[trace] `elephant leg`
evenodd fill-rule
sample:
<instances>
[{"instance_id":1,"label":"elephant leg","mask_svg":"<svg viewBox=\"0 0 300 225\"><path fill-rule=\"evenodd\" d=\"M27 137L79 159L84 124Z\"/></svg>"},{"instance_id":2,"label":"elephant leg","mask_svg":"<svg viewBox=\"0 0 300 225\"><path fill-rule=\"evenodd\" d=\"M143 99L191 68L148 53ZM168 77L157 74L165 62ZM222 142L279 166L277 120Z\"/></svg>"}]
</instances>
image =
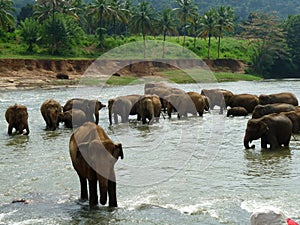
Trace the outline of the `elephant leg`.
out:
<instances>
[{"instance_id":1,"label":"elephant leg","mask_svg":"<svg viewBox=\"0 0 300 225\"><path fill-rule=\"evenodd\" d=\"M115 124L118 124L118 117L117 113L114 113L114 120Z\"/></svg>"},{"instance_id":2,"label":"elephant leg","mask_svg":"<svg viewBox=\"0 0 300 225\"><path fill-rule=\"evenodd\" d=\"M262 148L266 149L267 147L267 143L268 143L265 137L262 137L261 140L261 148Z\"/></svg>"},{"instance_id":3,"label":"elephant leg","mask_svg":"<svg viewBox=\"0 0 300 225\"><path fill-rule=\"evenodd\" d=\"M118 207L117 203L116 190L116 182L109 180L108 183L108 188L109 202L109 206L112 207Z\"/></svg>"},{"instance_id":4,"label":"elephant leg","mask_svg":"<svg viewBox=\"0 0 300 225\"><path fill-rule=\"evenodd\" d=\"M97 187L97 179L92 179L94 180L89 180L89 195L90 193L89 202L90 206L96 206L98 203Z\"/></svg>"},{"instance_id":5,"label":"elephant leg","mask_svg":"<svg viewBox=\"0 0 300 225\"><path fill-rule=\"evenodd\" d=\"M88 198L87 182L87 179L80 176L79 175L81 190L81 194L80 199L83 200L87 200Z\"/></svg>"},{"instance_id":6,"label":"elephant leg","mask_svg":"<svg viewBox=\"0 0 300 225\"><path fill-rule=\"evenodd\" d=\"M114 168L111 168L110 172L111 170L110 179L108 181L108 186L107 190L109 198L109 206L112 207L118 207L117 203L116 190L116 178L114 170Z\"/></svg>"},{"instance_id":7,"label":"elephant leg","mask_svg":"<svg viewBox=\"0 0 300 225\"><path fill-rule=\"evenodd\" d=\"M11 135L12 134L13 126L10 122L8 128L8 134Z\"/></svg>"},{"instance_id":8,"label":"elephant leg","mask_svg":"<svg viewBox=\"0 0 300 225\"><path fill-rule=\"evenodd\" d=\"M279 144L277 138L275 136L271 136L270 138L269 136L270 149L273 150L274 150L279 147Z\"/></svg>"}]
</instances>

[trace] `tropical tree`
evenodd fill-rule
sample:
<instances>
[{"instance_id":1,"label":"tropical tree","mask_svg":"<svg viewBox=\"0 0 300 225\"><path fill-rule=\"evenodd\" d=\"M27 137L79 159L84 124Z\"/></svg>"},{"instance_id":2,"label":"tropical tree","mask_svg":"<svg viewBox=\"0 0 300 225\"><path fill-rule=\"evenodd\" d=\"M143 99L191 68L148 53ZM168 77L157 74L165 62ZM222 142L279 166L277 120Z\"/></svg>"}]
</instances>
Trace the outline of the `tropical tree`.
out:
<instances>
[{"instance_id":1,"label":"tropical tree","mask_svg":"<svg viewBox=\"0 0 300 225\"><path fill-rule=\"evenodd\" d=\"M23 40L28 46L27 52L33 52L33 45L37 43L40 38L40 25L37 21L32 18L26 18L25 20L20 22L20 34Z\"/></svg>"},{"instance_id":2,"label":"tropical tree","mask_svg":"<svg viewBox=\"0 0 300 225\"><path fill-rule=\"evenodd\" d=\"M93 4L91 6L90 4L89 10L91 15L95 15L98 23L98 28L99 42L99 46L102 47L103 47L103 37L104 23L106 18L107 20L110 16L111 15L115 13L110 1L108 0L94 0Z\"/></svg>"},{"instance_id":3,"label":"tropical tree","mask_svg":"<svg viewBox=\"0 0 300 225\"><path fill-rule=\"evenodd\" d=\"M294 71L294 73L298 73L299 76L300 72L300 40L299 36L300 32L300 15L295 15L293 16L289 16L284 23L282 27L283 27L286 32L286 41L288 46L288 50L291 56L291 58L294 64L298 66L297 71Z\"/></svg>"},{"instance_id":4,"label":"tropical tree","mask_svg":"<svg viewBox=\"0 0 300 225\"><path fill-rule=\"evenodd\" d=\"M128 23L128 19L130 14L129 10L126 9L126 6L122 1L118 0L112 0L112 7L113 11L111 17L112 15L113 27L114 39L116 39L117 29L117 23L118 21L124 24L126 24Z\"/></svg>"},{"instance_id":5,"label":"tropical tree","mask_svg":"<svg viewBox=\"0 0 300 225\"><path fill-rule=\"evenodd\" d=\"M198 36L198 34L201 24L201 17L199 15L195 15L193 18L193 20L189 23L187 27L188 27L189 35L193 36L194 38L194 48L196 48L196 40Z\"/></svg>"},{"instance_id":6,"label":"tropical tree","mask_svg":"<svg viewBox=\"0 0 300 225\"><path fill-rule=\"evenodd\" d=\"M47 44L50 38L51 50L51 54L64 54L67 52L71 52L74 47L79 45L82 38L84 34L81 28L75 20L70 16L66 16L65 14L57 13L54 18L54 24L51 17L43 22L42 40Z\"/></svg>"},{"instance_id":7,"label":"tropical tree","mask_svg":"<svg viewBox=\"0 0 300 225\"><path fill-rule=\"evenodd\" d=\"M130 25L132 32L136 34L141 33L143 38L144 46L144 59L146 56L146 35L151 33L154 29L155 15L154 15L152 6L150 6L148 2L144 1L143 1L139 3L135 9L131 18Z\"/></svg>"},{"instance_id":8,"label":"tropical tree","mask_svg":"<svg viewBox=\"0 0 300 225\"><path fill-rule=\"evenodd\" d=\"M235 16L233 9L229 6L227 7L221 6L217 11L217 18L218 36L218 58L220 58L220 49L221 39L223 35L223 31L233 31L234 27L233 21Z\"/></svg>"},{"instance_id":9,"label":"tropical tree","mask_svg":"<svg viewBox=\"0 0 300 225\"><path fill-rule=\"evenodd\" d=\"M164 9L162 13L159 14L159 16L156 27L158 28L159 34L160 32L163 36L163 45L162 54L162 58L164 58L165 50L165 43L167 34L173 35L171 34L177 35L178 33L176 26L175 19L173 15L173 11L170 9Z\"/></svg>"},{"instance_id":10,"label":"tropical tree","mask_svg":"<svg viewBox=\"0 0 300 225\"><path fill-rule=\"evenodd\" d=\"M285 34L282 28L280 28L279 23L278 16L274 13L269 15L262 13L254 13L250 15L250 19L242 25L243 31L240 35L243 38L249 40L249 45L253 47L255 52L252 58L252 72L263 76L267 78L271 74L272 68L276 59L284 57L287 55L287 46L285 40Z\"/></svg>"},{"instance_id":11,"label":"tropical tree","mask_svg":"<svg viewBox=\"0 0 300 225\"><path fill-rule=\"evenodd\" d=\"M15 23L13 15L10 13L15 11L15 8L13 7L14 3L12 0L0 0L0 28L1 28L5 31L7 31L9 28L14 27Z\"/></svg>"},{"instance_id":12,"label":"tropical tree","mask_svg":"<svg viewBox=\"0 0 300 225\"><path fill-rule=\"evenodd\" d=\"M217 27L216 14L216 10L212 8L207 12L205 12L201 22L200 25L201 26L200 31L198 36L205 39L208 37L208 60L210 57L211 39L212 37L216 36L217 32L218 32Z\"/></svg>"},{"instance_id":13,"label":"tropical tree","mask_svg":"<svg viewBox=\"0 0 300 225\"><path fill-rule=\"evenodd\" d=\"M178 8L175 8L173 9L177 14L182 24L183 28L183 48L185 45L185 41L187 33L187 29L188 21L192 22L194 15L196 15L198 10L197 6L193 4L193 0L176 0L177 5L178 3Z\"/></svg>"}]
</instances>

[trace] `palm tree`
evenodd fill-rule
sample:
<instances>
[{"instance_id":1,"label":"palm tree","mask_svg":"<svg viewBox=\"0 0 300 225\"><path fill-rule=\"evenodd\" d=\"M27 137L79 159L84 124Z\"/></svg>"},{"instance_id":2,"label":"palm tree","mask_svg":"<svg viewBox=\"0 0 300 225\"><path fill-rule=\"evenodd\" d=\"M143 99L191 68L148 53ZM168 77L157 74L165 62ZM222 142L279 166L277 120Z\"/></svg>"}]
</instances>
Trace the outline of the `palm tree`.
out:
<instances>
[{"instance_id":1,"label":"palm tree","mask_svg":"<svg viewBox=\"0 0 300 225\"><path fill-rule=\"evenodd\" d=\"M211 37L215 36L217 33L216 13L216 10L212 8L208 12L204 13L204 15L202 18L201 26L200 31L198 36L205 39L208 37L208 60L210 57Z\"/></svg>"},{"instance_id":2,"label":"palm tree","mask_svg":"<svg viewBox=\"0 0 300 225\"><path fill-rule=\"evenodd\" d=\"M172 34L177 35L178 33L177 29L176 28L175 20L172 13L173 11L170 9L164 9L162 13L159 16L159 18L157 22L158 31L163 34L163 50L162 58L164 58L165 48L165 43L167 34Z\"/></svg>"},{"instance_id":3,"label":"palm tree","mask_svg":"<svg viewBox=\"0 0 300 225\"><path fill-rule=\"evenodd\" d=\"M153 12L153 8L150 6L148 2L144 1L142 1L142 2L138 4L137 8L135 9L131 18L131 21L130 25L132 30L135 34L141 33L143 38L144 44L144 59L146 56L146 35L152 32L153 30L153 26L155 19Z\"/></svg>"},{"instance_id":4,"label":"palm tree","mask_svg":"<svg viewBox=\"0 0 300 225\"><path fill-rule=\"evenodd\" d=\"M200 28L201 18L199 15L195 15L193 18L193 19L188 25L189 34L194 37L194 48L196 48L196 38L198 37L198 33Z\"/></svg>"},{"instance_id":5,"label":"palm tree","mask_svg":"<svg viewBox=\"0 0 300 225\"><path fill-rule=\"evenodd\" d=\"M119 21L124 24L127 24L128 22L128 18L130 14L129 10L127 10L125 4L124 4L119 0L113 0L112 3L113 12L112 15L113 24L114 34L114 39L116 39L117 27L117 21Z\"/></svg>"},{"instance_id":6,"label":"palm tree","mask_svg":"<svg viewBox=\"0 0 300 225\"><path fill-rule=\"evenodd\" d=\"M218 33L218 59L220 56L220 48L221 38L223 34L223 31L232 31L234 27L233 22L235 16L234 13L233 9L229 6L227 7L222 6L218 9L217 14L217 24L219 32Z\"/></svg>"},{"instance_id":7,"label":"palm tree","mask_svg":"<svg viewBox=\"0 0 300 225\"><path fill-rule=\"evenodd\" d=\"M0 0L0 28L1 28L6 31L7 30L11 27L15 26L14 25L14 18L12 14L9 12L14 12L15 10L14 6L13 8L14 2L11 0Z\"/></svg>"},{"instance_id":8,"label":"palm tree","mask_svg":"<svg viewBox=\"0 0 300 225\"><path fill-rule=\"evenodd\" d=\"M43 21L51 17L51 26L47 28L51 29L50 30L51 44L51 51L52 55L54 54L55 46L55 42L54 38L55 34L52 32L55 32L55 17L56 13L61 13L71 15L73 16L73 18L77 19L78 17L74 11L74 8L70 6L71 1L59 0L36 0L34 7L34 17L39 21Z\"/></svg>"},{"instance_id":9,"label":"palm tree","mask_svg":"<svg viewBox=\"0 0 300 225\"><path fill-rule=\"evenodd\" d=\"M114 13L114 10L109 0L94 0L94 5L93 3L90 7L90 14L95 15L97 15L96 16L98 23L99 40L99 44L101 48L104 45L102 44L103 38L103 32L105 19L107 19L110 15Z\"/></svg>"},{"instance_id":10,"label":"palm tree","mask_svg":"<svg viewBox=\"0 0 300 225\"><path fill-rule=\"evenodd\" d=\"M193 17L193 16L197 14L198 9L196 5L193 5L193 0L176 0L176 1L179 6L178 8L174 8L173 10L177 13L180 20L183 26L183 48L185 45L185 41L187 26L188 21L192 21Z\"/></svg>"}]
</instances>

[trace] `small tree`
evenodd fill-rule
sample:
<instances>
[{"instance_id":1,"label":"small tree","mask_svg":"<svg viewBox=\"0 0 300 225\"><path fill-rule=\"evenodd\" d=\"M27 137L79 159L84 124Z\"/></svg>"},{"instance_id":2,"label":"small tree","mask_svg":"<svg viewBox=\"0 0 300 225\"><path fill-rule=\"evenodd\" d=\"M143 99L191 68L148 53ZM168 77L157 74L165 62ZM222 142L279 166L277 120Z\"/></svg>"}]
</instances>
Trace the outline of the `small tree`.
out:
<instances>
[{"instance_id":1,"label":"small tree","mask_svg":"<svg viewBox=\"0 0 300 225\"><path fill-rule=\"evenodd\" d=\"M33 45L37 43L40 38L40 25L37 21L32 18L26 18L25 20L20 22L20 34L23 40L28 46L27 52L33 52Z\"/></svg>"},{"instance_id":2,"label":"small tree","mask_svg":"<svg viewBox=\"0 0 300 225\"><path fill-rule=\"evenodd\" d=\"M175 21L172 12L174 12L170 9L164 9L162 13L160 14L159 15L159 19L158 19L156 27L157 27L159 32L163 35L163 45L162 54L162 58L164 58L165 50L165 43L167 34L178 34L178 32L176 28Z\"/></svg>"},{"instance_id":3,"label":"small tree","mask_svg":"<svg viewBox=\"0 0 300 225\"><path fill-rule=\"evenodd\" d=\"M130 25L130 26L132 30L135 34L141 33L143 38L144 44L144 49L143 47L144 53L144 59L146 56L146 35L151 33L152 31L153 33L153 26L155 19L155 17L153 12L153 8L150 6L148 2L144 1L142 1L142 2L138 4L137 8L135 9L131 18Z\"/></svg>"},{"instance_id":4,"label":"small tree","mask_svg":"<svg viewBox=\"0 0 300 225\"><path fill-rule=\"evenodd\" d=\"M200 25L201 26L199 34L199 37L206 39L208 36L208 60L210 57L211 37L216 36L218 31L217 28L216 14L216 10L212 8L208 12L204 13L204 16L202 17L202 21Z\"/></svg>"},{"instance_id":5,"label":"small tree","mask_svg":"<svg viewBox=\"0 0 300 225\"><path fill-rule=\"evenodd\" d=\"M55 14L54 21L50 18L44 21L43 26L43 34L42 38L45 43L50 43L50 49L52 54L61 54L67 52L71 50L80 43L80 40L85 36L82 30L72 17L61 14Z\"/></svg>"},{"instance_id":6,"label":"small tree","mask_svg":"<svg viewBox=\"0 0 300 225\"><path fill-rule=\"evenodd\" d=\"M226 7L222 6L217 10L217 20L218 36L218 58L220 58L220 51L221 39L223 35L223 31L233 31L234 25L233 26L233 22L235 15L233 10L230 6Z\"/></svg>"}]
</instances>

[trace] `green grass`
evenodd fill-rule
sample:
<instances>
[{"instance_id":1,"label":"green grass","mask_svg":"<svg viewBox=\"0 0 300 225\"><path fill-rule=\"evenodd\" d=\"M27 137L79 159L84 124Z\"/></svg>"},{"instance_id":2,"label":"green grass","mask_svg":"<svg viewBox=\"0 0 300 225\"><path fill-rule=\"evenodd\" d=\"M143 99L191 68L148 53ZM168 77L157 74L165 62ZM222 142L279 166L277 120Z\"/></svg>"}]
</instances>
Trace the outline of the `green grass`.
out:
<instances>
[{"instance_id":1,"label":"green grass","mask_svg":"<svg viewBox=\"0 0 300 225\"><path fill-rule=\"evenodd\" d=\"M95 59L102 55L108 54L111 52L118 52L117 49L121 49L126 44L132 43L132 47L135 48L135 42L141 42L143 41L141 36L130 36L121 38L119 37L115 40L114 38L110 37L105 38L104 43L105 48L101 50L95 46L98 41L96 37L88 37L84 46L77 46L73 49L74 53L65 53L65 55L58 55L56 56L50 55L46 48L43 48L39 46L34 46L35 53L30 53L26 52L27 46L22 43L18 37L7 42L0 42L0 58L10 58L33 59ZM246 62L250 62L251 55L253 54L253 50L247 45L247 41L232 37L225 37L221 39L221 45L220 58L229 58L241 60ZM191 37L186 37L186 43L185 47L189 50L188 55L194 54L201 59L207 58L207 44L208 40L200 39L196 39L196 47L194 47L194 39ZM168 36L166 40L169 45L169 49L166 48L167 57L172 46L178 46L175 55L168 56L173 58L180 57L184 57L183 53L181 50L181 46L183 42L183 37ZM211 51L210 59L217 59L217 39L213 38L211 40ZM130 53L127 57L127 52L121 52L121 58L130 57L143 58L142 49L140 49L140 55L137 55L135 50L131 56ZM145 38L149 41L163 41L163 36L148 36ZM157 56L161 59L161 43L157 43ZM130 51L130 46L129 49L124 48Z\"/></svg>"}]
</instances>

